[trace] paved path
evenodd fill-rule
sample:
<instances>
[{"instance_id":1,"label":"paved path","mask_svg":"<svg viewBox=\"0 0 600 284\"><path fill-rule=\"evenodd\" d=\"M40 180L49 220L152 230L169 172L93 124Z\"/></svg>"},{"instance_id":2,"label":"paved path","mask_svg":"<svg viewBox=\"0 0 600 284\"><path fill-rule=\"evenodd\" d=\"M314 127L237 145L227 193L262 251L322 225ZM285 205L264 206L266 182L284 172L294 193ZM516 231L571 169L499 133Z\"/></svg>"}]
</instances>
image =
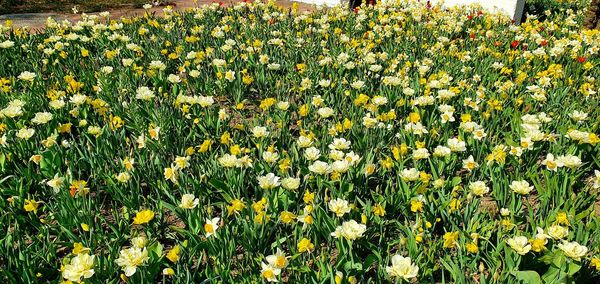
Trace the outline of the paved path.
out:
<instances>
[{"instance_id":1,"label":"paved path","mask_svg":"<svg viewBox=\"0 0 600 284\"><path fill-rule=\"evenodd\" d=\"M76 14L50 13L27 13L23 14L14 14L0 15L0 22L3 22L9 19L13 21L13 27L28 27L34 30L43 29L47 18L51 17L57 21L68 20L74 22L80 20L81 16ZM145 10L140 8L124 8L122 9L113 9L108 11L111 13L111 18L116 19L122 17L129 17L143 14ZM194 0L173 0L173 9L184 9L191 8L213 3L215 1L209 0L198 0L196 4ZM314 10L316 6L304 3L295 2L299 5L299 10L304 11L309 11ZM291 7L294 2L287 0L277 0L276 5L286 8ZM225 5L231 5L241 1L237 0L219 0ZM158 6L150 9L150 11L161 13L165 7ZM96 13L88 13L91 14L98 14Z\"/></svg>"}]
</instances>

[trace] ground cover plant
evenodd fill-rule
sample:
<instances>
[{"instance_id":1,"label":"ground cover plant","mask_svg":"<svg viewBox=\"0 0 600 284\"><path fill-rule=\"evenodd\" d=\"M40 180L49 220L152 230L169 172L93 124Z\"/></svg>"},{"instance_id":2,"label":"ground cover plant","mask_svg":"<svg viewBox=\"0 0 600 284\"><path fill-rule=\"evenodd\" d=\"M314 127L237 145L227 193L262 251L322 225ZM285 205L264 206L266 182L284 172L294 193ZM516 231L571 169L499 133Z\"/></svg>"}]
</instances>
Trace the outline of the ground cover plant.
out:
<instances>
[{"instance_id":1,"label":"ground cover plant","mask_svg":"<svg viewBox=\"0 0 600 284\"><path fill-rule=\"evenodd\" d=\"M529 16L523 25L513 25L506 16L485 13L475 7L444 10L411 0L350 11L340 7L307 13L280 9L272 3L241 3L229 8L215 4L180 13L167 8L162 14L112 20L108 12L73 23L48 22L45 30L34 33L2 25L0 38L0 276L6 282L169 283L254 283L263 281L301 283L362 283L401 282L438 283L592 283L599 280L600 263L598 190L600 186L598 78L600 32L579 29L584 10L549 12L543 22Z\"/></svg>"}]
</instances>

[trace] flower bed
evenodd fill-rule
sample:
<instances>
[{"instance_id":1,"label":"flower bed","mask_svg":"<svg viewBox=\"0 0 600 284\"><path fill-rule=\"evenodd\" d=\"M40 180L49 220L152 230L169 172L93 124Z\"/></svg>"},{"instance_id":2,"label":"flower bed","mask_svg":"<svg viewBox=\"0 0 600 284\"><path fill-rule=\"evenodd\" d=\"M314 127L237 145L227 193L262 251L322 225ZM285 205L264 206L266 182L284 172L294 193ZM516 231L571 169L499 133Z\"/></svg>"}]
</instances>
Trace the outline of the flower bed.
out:
<instances>
[{"instance_id":1,"label":"flower bed","mask_svg":"<svg viewBox=\"0 0 600 284\"><path fill-rule=\"evenodd\" d=\"M339 7L304 13L258 2L225 7L216 4L180 13L165 8L164 14L114 20L106 13L72 24L49 21L46 30L35 34L0 26L0 228L2 277L10 282L64 281L100 283L193 282L253 283L258 281L362 283L387 281L509 283L595 282L600 268L598 193L600 185L598 75L600 32L580 30L582 14L573 12L551 13L545 21L530 20L516 27L505 16L485 14L474 7L446 10L411 1L388 7L363 7L355 12Z\"/></svg>"}]
</instances>

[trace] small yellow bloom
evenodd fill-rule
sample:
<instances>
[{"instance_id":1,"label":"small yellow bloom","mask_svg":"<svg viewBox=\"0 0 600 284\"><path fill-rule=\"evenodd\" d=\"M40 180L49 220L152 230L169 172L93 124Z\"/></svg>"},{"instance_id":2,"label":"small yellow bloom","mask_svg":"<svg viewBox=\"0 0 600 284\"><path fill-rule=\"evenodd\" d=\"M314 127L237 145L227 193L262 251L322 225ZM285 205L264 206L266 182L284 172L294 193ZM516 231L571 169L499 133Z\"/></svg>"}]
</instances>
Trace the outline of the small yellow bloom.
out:
<instances>
[{"instance_id":1,"label":"small yellow bloom","mask_svg":"<svg viewBox=\"0 0 600 284\"><path fill-rule=\"evenodd\" d=\"M384 216L386 212L384 207L381 205L380 204L377 204L373 207L373 211L374 215L381 217L383 217Z\"/></svg>"},{"instance_id":2,"label":"small yellow bloom","mask_svg":"<svg viewBox=\"0 0 600 284\"><path fill-rule=\"evenodd\" d=\"M137 213L133 220L135 225L136 224L138 225L147 223L150 221L154 218L154 212L150 210L146 209Z\"/></svg>"},{"instance_id":3,"label":"small yellow bloom","mask_svg":"<svg viewBox=\"0 0 600 284\"><path fill-rule=\"evenodd\" d=\"M170 260L171 262L175 263L180 259L180 255L181 247L178 245L176 245L166 254L166 258Z\"/></svg>"},{"instance_id":4,"label":"small yellow bloom","mask_svg":"<svg viewBox=\"0 0 600 284\"><path fill-rule=\"evenodd\" d=\"M284 211L280 213L280 220L284 223L289 224L293 222L296 217L295 214L292 213L287 211Z\"/></svg>"},{"instance_id":5,"label":"small yellow bloom","mask_svg":"<svg viewBox=\"0 0 600 284\"><path fill-rule=\"evenodd\" d=\"M300 253L309 252L309 253L313 251L314 249L314 245L309 239L305 238L304 238L299 241L297 246L298 250Z\"/></svg>"},{"instance_id":6,"label":"small yellow bloom","mask_svg":"<svg viewBox=\"0 0 600 284\"><path fill-rule=\"evenodd\" d=\"M466 248L467 252L472 253L477 253L479 250L477 244L475 242L471 242L466 244Z\"/></svg>"},{"instance_id":7,"label":"small yellow bloom","mask_svg":"<svg viewBox=\"0 0 600 284\"><path fill-rule=\"evenodd\" d=\"M38 202L32 199L26 199L24 205L24 210L27 212L32 212L37 213L37 211L39 204Z\"/></svg>"},{"instance_id":8,"label":"small yellow bloom","mask_svg":"<svg viewBox=\"0 0 600 284\"><path fill-rule=\"evenodd\" d=\"M443 237L444 241L443 246L445 248L451 248L451 249L456 247L458 243L457 241L459 236L459 232L446 232Z\"/></svg>"},{"instance_id":9,"label":"small yellow bloom","mask_svg":"<svg viewBox=\"0 0 600 284\"><path fill-rule=\"evenodd\" d=\"M423 212L423 202L416 200L411 200L411 211L415 213L422 212Z\"/></svg>"},{"instance_id":10,"label":"small yellow bloom","mask_svg":"<svg viewBox=\"0 0 600 284\"><path fill-rule=\"evenodd\" d=\"M168 276L174 275L175 273L175 271L171 268L165 268L164 270L163 268L162 274Z\"/></svg>"},{"instance_id":11,"label":"small yellow bloom","mask_svg":"<svg viewBox=\"0 0 600 284\"><path fill-rule=\"evenodd\" d=\"M600 258L599 258L596 257L592 258L590 263L592 267L593 267L597 270L600 271Z\"/></svg>"}]
</instances>

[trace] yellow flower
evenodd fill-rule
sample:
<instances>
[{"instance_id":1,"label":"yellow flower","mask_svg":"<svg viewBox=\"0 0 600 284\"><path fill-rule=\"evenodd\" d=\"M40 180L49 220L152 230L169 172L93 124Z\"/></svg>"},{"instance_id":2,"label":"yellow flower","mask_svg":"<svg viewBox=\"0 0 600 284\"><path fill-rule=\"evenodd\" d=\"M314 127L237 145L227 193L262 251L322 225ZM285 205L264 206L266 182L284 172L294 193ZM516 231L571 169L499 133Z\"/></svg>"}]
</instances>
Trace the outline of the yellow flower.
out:
<instances>
[{"instance_id":1,"label":"yellow flower","mask_svg":"<svg viewBox=\"0 0 600 284\"><path fill-rule=\"evenodd\" d=\"M557 224L562 225L570 225L567 215L565 212L559 212L557 215L556 222Z\"/></svg>"},{"instance_id":2,"label":"yellow flower","mask_svg":"<svg viewBox=\"0 0 600 284\"><path fill-rule=\"evenodd\" d=\"M600 258L599 258L596 257L592 258L590 263L592 267L593 267L597 270L600 271Z\"/></svg>"},{"instance_id":3,"label":"yellow flower","mask_svg":"<svg viewBox=\"0 0 600 284\"><path fill-rule=\"evenodd\" d=\"M232 200L230 205L227 206L227 209L228 215L231 215L235 213L238 213L246 207L246 206L243 201L242 201L238 199L234 199L236 200Z\"/></svg>"},{"instance_id":4,"label":"yellow flower","mask_svg":"<svg viewBox=\"0 0 600 284\"><path fill-rule=\"evenodd\" d=\"M83 231L88 232L89 232L90 229L88 224L84 223L81 223L81 227Z\"/></svg>"},{"instance_id":5,"label":"yellow flower","mask_svg":"<svg viewBox=\"0 0 600 284\"><path fill-rule=\"evenodd\" d=\"M166 258L170 260L171 262L175 263L180 259L180 255L181 247L178 245L176 245L166 254Z\"/></svg>"},{"instance_id":6,"label":"yellow flower","mask_svg":"<svg viewBox=\"0 0 600 284\"><path fill-rule=\"evenodd\" d=\"M411 200L411 211L416 213L419 212L423 212L423 202L416 200Z\"/></svg>"},{"instance_id":7,"label":"yellow flower","mask_svg":"<svg viewBox=\"0 0 600 284\"><path fill-rule=\"evenodd\" d=\"M176 168L174 167L166 167L168 168L164 168L164 177L166 180L170 180L172 182L176 184L178 183L177 179L178 173Z\"/></svg>"},{"instance_id":8,"label":"yellow flower","mask_svg":"<svg viewBox=\"0 0 600 284\"><path fill-rule=\"evenodd\" d=\"M203 141L203 142L199 147L198 152L200 153L204 153L211 149L210 148L213 142L212 140L208 139L207 139Z\"/></svg>"},{"instance_id":9,"label":"yellow flower","mask_svg":"<svg viewBox=\"0 0 600 284\"><path fill-rule=\"evenodd\" d=\"M74 243L73 246L73 251L70 252L75 255L86 253L91 249L84 247L82 243Z\"/></svg>"},{"instance_id":10,"label":"yellow flower","mask_svg":"<svg viewBox=\"0 0 600 284\"><path fill-rule=\"evenodd\" d=\"M383 217L384 216L386 212L384 207L379 204L377 204L373 207L373 211L374 215L381 217Z\"/></svg>"},{"instance_id":11,"label":"yellow flower","mask_svg":"<svg viewBox=\"0 0 600 284\"><path fill-rule=\"evenodd\" d=\"M147 223L153 219L154 217L154 212L150 210L146 209L147 210L143 210L137 213L133 220L134 224L140 225L143 224Z\"/></svg>"},{"instance_id":12,"label":"yellow flower","mask_svg":"<svg viewBox=\"0 0 600 284\"><path fill-rule=\"evenodd\" d=\"M37 213L37 211L39 204L38 202L32 199L26 199L24 205L24 210L27 212L32 212Z\"/></svg>"},{"instance_id":13,"label":"yellow flower","mask_svg":"<svg viewBox=\"0 0 600 284\"><path fill-rule=\"evenodd\" d=\"M540 252L546 249L545 245L547 241L545 239L541 239L537 238L529 241L531 245L531 250L533 250L535 252Z\"/></svg>"},{"instance_id":14,"label":"yellow flower","mask_svg":"<svg viewBox=\"0 0 600 284\"><path fill-rule=\"evenodd\" d=\"M304 194L303 199L303 200L305 204L309 204L314 202L315 194L314 192L311 192L307 190Z\"/></svg>"},{"instance_id":15,"label":"yellow flower","mask_svg":"<svg viewBox=\"0 0 600 284\"><path fill-rule=\"evenodd\" d=\"M446 232L443 237L444 241L443 246L445 248L451 248L451 249L456 247L458 243L457 242L459 236L459 232Z\"/></svg>"},{"instance_id":16,"label":"yellow flower","mask_svg":"<svg viewBox=\"0 0 600 284\"><path fill-rule=\"evenodd\" d=\"M293 222L296 217L295 214L292 213L287 211L284 211L280 213L280 220L284 223L289 224Z\"/></svg>"},{"instance_id":17,"label":"yellow flower","mask_svg":"<svg viewBox=\"0 0 600 284\"><path fill-rule=\"evenodd\" d=\"M270 220L270 216L265 213L267 212L261 211L259 213L258 211L254 219L255 223L260 224L262 224L261 225L269 222Z\"/></svg>"},{"instance_id":18,"label":"yellow flower","mask_svg":"<svg viewBox=\"0 0 600 284\"><path fill-rule=\"evenodd\" d=\"M466 244L466 248L467 252L472 253L477 253L479 250L477 244L475 242L471 242Z\"/></svg>"},{"instance_id":19,"label":"yellow flower","mask_svg":"<svg viewBox=\"0 0 600 284\"><path fill-rule=\"evenodd\" d=\"M298 250L300 253L309 252L309 253L313 251L314 249L314 245L309 239L305 238L304 238L300 240L297 245Z\"/></svg>"},{"instance_id":20,"label":"yellow flower","mask_svg":"<svg viewBox=\"0 0 600 284\"><path fill-rule=\"evenodd\" d=\"M164 270L163 268L162 274L168 276L174 275L175 273L175 271L171 268L165 268Z\"/></svg>"}]
</instances>

